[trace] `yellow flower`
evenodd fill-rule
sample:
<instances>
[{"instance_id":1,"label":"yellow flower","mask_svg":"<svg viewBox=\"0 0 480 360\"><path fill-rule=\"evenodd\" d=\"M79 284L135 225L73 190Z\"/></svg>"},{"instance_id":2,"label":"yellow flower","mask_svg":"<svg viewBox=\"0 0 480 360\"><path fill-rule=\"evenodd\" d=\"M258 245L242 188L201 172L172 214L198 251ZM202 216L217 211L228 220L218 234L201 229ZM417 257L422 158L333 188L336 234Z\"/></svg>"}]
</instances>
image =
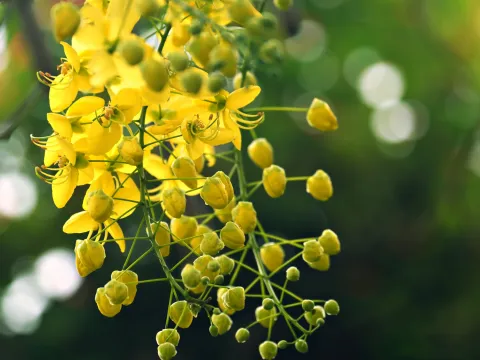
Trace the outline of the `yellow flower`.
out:
<instances>
[{"instance_id":1,"label":"yellow flower","mask_svg":"<svg viewBox=\"0 0 480 360\"><path fill-rule=\"evenodd\" d=\"M327 103L319 99L315 98L312 103L307 113L307 120L309 125L321 131L335 131L338 127L338 123L336 117Z\"/></svg>"}]
</instances>

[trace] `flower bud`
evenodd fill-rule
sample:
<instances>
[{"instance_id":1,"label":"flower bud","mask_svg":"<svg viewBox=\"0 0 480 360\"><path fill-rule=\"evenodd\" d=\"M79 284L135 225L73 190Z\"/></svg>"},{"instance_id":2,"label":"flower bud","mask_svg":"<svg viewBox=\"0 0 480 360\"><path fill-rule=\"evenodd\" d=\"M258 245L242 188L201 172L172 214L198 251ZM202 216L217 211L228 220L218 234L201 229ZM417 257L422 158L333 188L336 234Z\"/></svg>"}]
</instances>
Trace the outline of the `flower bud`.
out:
<instances>
[{"instance_id":1,"label":"flower bud","mask_svg":"<svg viewBox=\"0 0 480 360\"><path fill-rule=\"evenodd\" d=\"M156 341L158 345L168 342L174 345L174 346L178 346L180 340L180 336L179 332L175 329L173 329L167 328L160 331L156 334Z\"/></svg>"},{"instance_id":2,"label":"flower bud","mask_svg":"<svg viewBox=\"0 0 480 360\"><path fill-rule=\"evenodd\" d=\"M209 270L208 266L210 262L214 261L213 257L209 255L202 255L197 258L193 263L196 269L197 269L201 272L202 276L206 277L211 281L213 282L215 278L219 273L219 270L215 271Z\"/></svg>"},{"instance_id":3,"label":"flower bud","mask_svg":"<svg viewBox=\"0 0 480 360\"><path fill-rule=\"evenodd\" d=\"M214 258L208 263L207 268L209 271L214 272L219 272L220 270L220 265L216 259Z\"/></svg>"},{"instance_id":4,"label":"flower bud","mask_svg":"<svg viewBox=\"0 0 480 360\"><path fill-rule=\"evenodd\" d=\"M336 117L327 103L319 99L315 98L312 102L309 109L307 113L307 121L310 126L315 128L321 131L335 131L338 127L338 123Z\"/></svg>"},{"instance_id":5,"label":"flower bud","mask_svg":"<svg viewBox=\"0 0 480 360\"><path fill-rule=\"evenodd\" d=\"M113 305L120 305L127 299L128 295L128 290L127 286L123 283L116 280L110 280L104 287L105 291L105 295L109 301Z\"/></svg>"},{"instance_id":6,"label":"flower bud","mask_svg":"<svg viewBox=\"0 0 480 360\"><path fill-rule=\"evenodd\" d=\"M281 245L274 243L270 242L263 245L260 250L261 259L266 268L270 271L274 271L283 264L284 260L285 254Z\"/></svg>"},{"instance_id":7,"label":"flower bud","mask_svg":"<svg viewBox=\"0 0 480 360\"><path fill-rule=\"evenodd\" d=\"M199 19L194 19L196 20L193 20L190 26L189 30L192 35L196 35L200 34L203 29L205 24L204 23L203 21Z\"/></svg>"},{"instance_id":8,"label":"flower bud","mask_svg":"<svg viewBox=\"0 0 480 360\"><path fill-rule=\"evenodd\" d=\"M258 321L260 325L266 328L269 328L271 324L273 325L276 321L277 319L276 314L277 316L277 311L275 307L274 306L271 310L267 310L262 306L260 306L256 308L255 313L256 321Z\"/></svg>"},{"instance_id":9,"label":"flower bud","mask_svg":"<svg viewBox=\"0 0 480 360\"><path fill-rule=\"evenodd\" d=\"M245 80L243 80L243 74L241 73L237 73L234 78L233 81L234 90L244 87L254 86L258 84L258 82L255 76L252 72L248 71L247 71L245 75Z\"/></svg>"},{"instance_id":10,"label":"flower bud","mask_svg":"<svg viewBox=\"0 0 480 360\"><path fill-rule=\"evenodd\" d=\"M200 255L202 254L200 247L201 242L203 239L203 234L210 232L212 232L212 229L205 225L198 225L197 229L195 233L195 237L190 240L190 245L192 249L194 249L195 254Z\"/></svg>"},{"instance_id":11,"label":"flower bud","mask_svg":"<svg viewBox=\"0 0 480 360\"><path fill-rule=\"evenodd\" d=\"M190 238L194 236L197 229L198 224L195 218L182 215L179 219L175 218L171 220L171 232L173 236L173 241L180 241L184 239ZM191 240L186 240L181 242L181 245L185 246L185 242L187 245Z\"/></svg>"},{"instance_id":12,"label":"flower bud","mask_svg":"<svg viewBox=\"0 0 480 360\"><path fill-rule=\"evenodd\" d=\"M260 59L265 63L270 64L277 63L282 61L285 55L284 45L280 40L276 39L270 39L263 44L260 49L259 54Z\"/></svg>"},{"instance_id":13,"label":"flower bud","mask_svg":"<svg viewBox=\"0 0 480 360\"><path fill-rule=\"evenodd\" d=\"M235 264L234 260L225 255L221 255L215 258L215 259L218 263L220 267L220 274L224 275L228 275L229 274L233 271Z\"/></svg>"},{"instance_id":14,"label":"flower bud","mask_svg":"<svg viewBox=\"0 0 480 360\"><path fill-rule=\"evenodd\" d=\"M226 77L232 77L236 74L237 66L237 53L231 45L224 44L220 44L213 48L209 57L209 61L208 68L212 71L219 71L223 73Z\"/></svg>"},{"instance_id":15,"label":"flower bud","mask_svg":"<svg viewBox=\"0 0 480 360\"><path fill-rule=\"evenodd\" d=\"M215 232L204 233L202 241L200 245L200 249L204 255L215 255L221 250L224 248L224 244L222 241Z\"/></svg>"},{"instance_id":16,"label":"flower bud","mask_svg":"<svg viewBox=\"0 0 480 360\"><path fill-rule=\"evenodd\" d=\"M164 222L156 222L151 224L151 230L155 237L155 241L158 246L160 246L159 250L161 255L165 257L169 256L170 252L170 246L164 246L170 244L171 240L171 236L169 227L168 223Z\"/></svg>"},{"instance_id":17,"label":"flower bud","mask_svg":"<svg viewBox=\"0 0 480 360\"><path fill-rule=\"evenodd\" d=\"M74 252L76 256L76 262L77 270L80 276L84 277L103 266L104 260L106 256L105 250L102 244L89 239L87 240L77 240Z\"/></svg>"},{"instance_id":18,"label":"flower bud","mask_svg":"<svg viewBox=\"0 0 480 360\"><path fill-rule=\"evenodd\" d=\"M266 138L258 138L251 142L247 149L248 154L251 160L259 167L263 169L267 168L273 164L273 148Z\"/></svg>"},{"instance_id":19,"label":"flower bud","mask_svg":"<svg viewBox=\"0 0 480 360\"><path fill-rule=\"evenodd\" d=\"M173 51L175 52L170 52L167 57L170 62L171 68L176 72L181 72L187 69L190 61L188 55L183 51Z\"/></svg>"},{"instance_id":20,"label":"flower bud","mask_svg":"<svg viewBox=\"0 0 480 360\"><path fill-rule=\"evenodd\" d=\"M206 179L206 180L200 193L201 198L203 199L205 203L215 209L223 209L229 204L229 200L227 191L222 181L217 177L210 177Z\"/></svg>"},{"instance_id":21,"label":"flower bud","mask_svg":"<svg viewBox=\"0 0 480 360\"><path fill-rule=\"evenodd\" d=\"M323 254L318 261L312 262L307 264L312 268L321 271L327 271L330 267L330 256L326 254Z\"/></svg>"},{"instance_id":22,"label":"flower bud","mask_svg":"<svg viewBox=\"0 0 480 360\"><path fill-rule=\"evenodd\" d=\"M128 295L126 299L121 304L127 306L132 304L135 298L137 291L138 279L138 275L134 272L130 270L122 270L120 271L113 271L111 275L111 280L115 280L119 282L124 283L127 287L128 291Z\"/></svg>"},{"instance_id":23,"label":"flower bud","mask_svg":"<svg viewBox=\"0 0 480 360\"><path fill-rule=\"evenodd\" d=\"M216 307L213 309L213 314L216 314L217 315L221 313L222 312L220 308Z\"/></svg>"},{"instance_id":24,"label":"flower bud","mask_svg":"<svg viewBox=\"0 0 480 360\"><path fill-rule=\"evenodd\" d=\"M119 51L124 59L128 64L133 66L139 64L143 60L144 54L144 48L142 43L137 37L133 37L128 39L121 42Z\"/></svg>"},{"instance_id":25,"label":"flower bud","mask_svg":"<svg viewBox=\"0 0 480 360\"><path fill-rule=\"evenodd\" d=\"M250 202L241 201L232 211L232 218L235 223L240 226L244 233L248 233L253 232L257 224L257 214L254 208L252 203Z\"/></svg>"},{"instance_id":26,"label":"flower bud","mask_svg":"<svg viewBox=\"0 0 480 360\"><path fill-rule=\"evenodd\" d=\"M286 272L286 277L288 281L290 281L294 282L299 281L300 277L300 272L297 267L291 266L293 267L289 267Z\"/></svg>"},{"instance_id":27,"label":"flower bud","mask_svg":"<svg viewBox=\"0 0 480 360\"><path fill-rule=\"evenodd\" d=\"M229 308L234 310L237 311L243 310L245 307L245 291L243 287L235 287L228 289L223 296L223 300L225 305Z\"/></svg>"},{"instance_id":28,"label":"flower bud","mask_svg":"<svg viewBox=\"0 0 480 360\"><path fill-rule=\"evenodd\" d=\"M185 286L189 289L193 289L197 287L200 283L201 281L201 274L199 270L195 268L192 264L188 264L182 269L181 276L182 280Z\"/></svg>"},{"instance_id":29,"label":"flower bud","mask_svg":"<svg viewBox=\"0 0 480 360\"><path fill-rule=\"evenodd\" d=\"M158 356L159 356L161 360L170 360L174 357L176 356L177 352L176 347L171 343L169 341L158 346Z\"/></svg>"},{"instance_id":30,"label":"flower bud","mask_svg":"<svg viewBox=\"0 0 480 360\"><path fill-rule=\"evenodd\" d=\"M229 315L231 315L235 313L235 310L228 307L226 305L224 301L224 296L228 290L227 288L219 288L217 292L217 302L220 309L224 312Z\"/></svg>"},{"instance_id":31,"label":"flower bud","mask_svg":"<svg viewBox=\"0 0 480 360\"><path fill-rule=\"evenodd\" d=\"M187 46L188 51L192 56L195 62L200 65L204 67L208 64L211 51L217 45L217 41L214 35L209 31L204 31L198 35L193 37L192 38Z\"/></svg>"},{"instance_id":32,"label":"flower bud","mask_svg":"<svg viewBox=\"0 0 480 360\"><path fill-rule=\"evenodd\" d=\"M304 316L306 320L310 325L315 326L316 326L319 319L324 320L325 316L325 312L323 308L319 305L318 305L313 308L313 311L307 312L305 312Z\"/></svg>"},{"instance_id":33,"label":"flower bud","mask_svg":"<svg viewBox=\"0 0 480 360\"><path fill-rule=\"evenodd\" d=\"M226 87L226 85L227 85L225 76L222 73L218 72L214 72L209 75L207 84L208 88L211 93L217 93Z\"/></svg>"},{"instance_id":34,"label":"flower bud","mask_svg":"<svg viewBox=\"0 0 480 360\"><path fill-rule=\"evenodd\" d=\"M244 343L249 340L250 334L250 333L248 329L244 328L239 328L236 333L235 336L236 339L238 343Z\"/></svg>"},{"instance_id":35,"label":"flower bud","mask_svg":"<svg viewBox=\"0 0 480 360\"><path fill-rule=\"evenodd\" d=\"M235 206L236 206L236 202L235 198L223 209L214 209L214 212L218 219L223 223L225 223L229 221L232 221L232 211Z\"/></svg>"},{"instance_id":36,"label":"flower bud","mask_svg":"<svg viewBox=\"0 0 480 360\"><path fill-rule=\"evenodd\" d=\"M201 75L193 69L189 69L185 71L180 75L180 80L184 91L193 94L198 94L200 91L202 87L203 79Z\"/></svg>"},{"instance_id":37,"label":"flower bud","mask_svg":"<svg viewBox=\"0 0 480 360\"><path fill-rule=\"evenodd\" d=\"M218 315L212 315L212 322L218 329L218 335L222 335L229 331L233 323L231 319L227 314L223 313L222 313Z\"/></svg>"},{"instance_id":38,"label":"flower bud","mask_svg":"<svg viewBox=\"0 0 480 360\"><path fill-rule=\"evenodd\" d=\"M225 245L226 246L231 249L238 249L244 247L245 243L245 235L241 229L236 223L230 221L220 230L220 236Z\"/></svg>"},{"instance_id":39,"label":"flower bud","mask_svg":"<svg viewBox=\"0 0 480 360\"><path fill-rule=\"evenodd\" d=\"M113 205L114 205L112 197L111 197L104 193L102 189L98 189L89 193L87 203L87 210L92 219L99 223L103 223L111 217L113 210Z\"/></svg>"},{"instance_id":40,"label":"flower bud","mask_svg":"<svg viewBox=\"0 0 480 360\"><path fill-rule=\"evenodd\" d=\"M332 299L330 299L324 304L324 308L325 312L329 315L338 315L340 311L340 308L338 302Z\"/></svg>"},{"instance_id":41,"label":"flower bud","mask_svg":"<svg viewBox=\"0 0 480 360\"><path fill-rule=\"evenodd\" d=\"M212 324L213 325L210 325L209 329L209 333L214 337L218 336L219 332L218 327Z\"/></svg>"},{"instance_id":42,"label":"flower bud","mask_svg":"<svg viewBox=\"0 0 480 360\"><path fill-rule=\"evenodd\" d=\"M315 305L313 301L308 299L306 299L302 301L302 309L307 312L312 312L315 306Z\"/></svg>"},{"instance_id":43,"label":"flower bud","mask_svg":"<svg viewBox=\"0 0 480 360\"><path fill-rule=\"evenodd\" d=\"M201 279L201 285L207 286L206 285L210 284L211 281L210 280L208 276L203 276Z\"/></svg>"},{"instance_id":44,"label":"flower bud","mask_svg":"<svg viewBox=\"0 0 480 360\"><path fill-rule=\"evenodd\" d=\"M176 158L172 164L172 171L176 177L180 178L180 182L181 181L190 188L193 189L197 187L197 178L196 180L197 174L195 164L190 158L185 156L181 156Z\"/></svg>"},{"instance_id":45,"label":"flower bud","mask_svg":"<svg viewBox=\"0 0 480 360\"><path fill-rule=\"evenodd\" d=\"M333 194L333 189L332 184L330 178L328 174L322 170L317 170L314 175L307 179L306 191L312 195L316 199L322 201L327 201Z\"/></svg>"},{"instance_id":46,"label":"flower bud","mask_svg":"<svg viewBox=\"0 0 480 360\"><path fill-rule=\"evenodd\" d=\"M230 203L233 199L235 194L234 193L234 189L229 176L227 175L222 171L217 171L212 177L218 178L222 182L225 187L226 193L227 193L228 203Z\"/></svg>"},{"instance_id":47,"label":"flower bud","mask_svg":"<svg viewBox=\"0 0 480 360\"><path fill-rule=\"evenodd\" d=\"M137 10L141 15L143 17L149 17L155 15L159 8L158 4L156 0L135 0L136 4Z\"/></svg>"},{"instance_id":48,"label":"flower bud","mask_svg":"<svg viewBox=\"0 0 480 360\"><path fill-rule=\"evenodd\" d=\"M277 198L283 195L285 191L287 180L286 175L284 169L276 165L272 165L263 170L263 175L262 180L265 190L269 196L273 198Z\"/></svg>"},{"instance_id":49,"label":"flower bud","mask_svg":"<svg viewBox=\"0 0 480 360\"><path fill-rule=\"evenodd\" d=\"M274 359L277 355L278 351L278 347L277 346L274 342L270 341L265 341L259 345L259 352L263 360L270 360Z\"/></svg>"},{"instance_id":50,"label":"flower bud","mask_svg":"<svg viewBox=\"0 0 480 360\"><path fill-rule=\"evenodd\" d=\"M274 0L274 4L277 9L284 11L288 10L293 4L293 0Z\"/></svg>"},{"instance_id":51,"label":"flower bud","mask_svg":"<svg viewBox=\"0 0 480 360\"><path fill-rule=\"evenodd\" d=\"M282 340L278 342L278 349L282 349L282 350L287 348L288 344L289 343L285 340Z\"/></svg>"},{"instance_id":52,"label":"flower bud","mask_svg":"<svg viewBox=\"0 0 480 360\"><path fill-rule=\"evenodd\" d=\"M136 137L124 137L122 141L118 145L118 150L120 155L126 163L135 166L139 165L143 161L143 157L144 153Z\"/></svg>"},{"instance_id":53,"label":"flower bud","mask_svg":"<svg viewBox=\"0 0 480 360\"><path fill-rule=\"evenodd\" d=\"M217 275L214 280L214 284L218 285L222 285L223 284L225 279L224 280L224 276L220 274L221 275Z\"/></svg>"},{"instance_id":54,"label":"flower bud","mask_svg":"<svg viewBox=\"0 0 480 360\"><path fill-rule=\"evenodd\" d=\"M51 9L51 15L52 27L55 37L58 42L63 41L73 36L77 30L80 24L81 20L80 13L78 7L70 2L57 2Z\"/></svg>"},{"instance_id":55,"label":"flower bud","mask_svg":"<svg viewBox=\"0 0 480 360\"><path fill-rule=\"evenodd\" d=\"M182 300L183 301L178 301L170 305L169 310L169 315L171 319L178 327L183 328L189 328L193 320L193 315L186 301Z\"/></svg>"},{"instance_id":56,"label":"flower bud","mask_svg":"<svg viewBox=\"0 0 480 360\"><path fill-rule=\"evenodd\" d=\"M318 261L323 254L323 249L318 241L314 240L310 240L303 243L304 247L302 253L302 257L306 263L311 262L309 263Z\"/></svg>"},{"instance_id":57,"label":"flower bud","mask_svg":"<svg viewBox=\"0 0 480 360\"><path fill-rule=\"evenodd\" d=\"M323 248L325 253L329 255L335 255L339 254L341 249L340 242L337 235L331 230L328 229L323 231L322 235L320 236L318 240L320 244Z\"/></svg>"},{"instance_id":58,"label":"flower bud","mask_svg":"<svg viewBox=\"0 0 480 360\"><path fill-rule=\"evenodd\" d=\"M118 314L121 310L122 306L121 304L116 305L112 305L108 299L105 294L105 289L103 288L98 288L95 297L95 301L99 310L101 314L107 317L113 317Z\"/></svg>"},{"instance_id":59,"label":"flower bud","mask_svg":"<svg viewBox=\"0 0 480 360\"><path fill-rule=\"evenodd\" d=\"M167 70L165 65L163 61L158 61L152 58L150 58L143 61L140 67L143 79L147 85L153 92L158 92L162 91L167 84L169 79Z\"/></svg>"},{"instance_id":60,"label":"flower bud","mask_svg":"<svg viewBox=\"0 0 480 360\"><path fill-rule=\"evenodd\" d=\"M297 339L295 343L295 349L300 353L307 353L308 351L308 345L306 341L302 339Z\"/></svg>"},{"instance_id":61,"label":"flower bud","mask_svg":"<svg viewBox=\"0 0 480 360\"><path fill-rule=\"evenodd\" d=\"M243 26L247 21L253 17L261 17L261 15L255 8L252 4L250 0L233 0L228 8L229 14L231 19L235 22Z\"/></svg>"},{"instance_id":62,"label":"flower bud","mask_svg":"<svg viewBox=\"0 0 480 360\"><path fill-rule=\"evenodd\" d=\"M184 214L186 206L186 197L184 191L176 187L172 188L169 188L162 191L162 196L163 204L167 213L171 216L175 218L180 218Z\"/></svg>"},{"instance_id":63,"label":"flower bud","mask_svg":"<svg viewBox=\"0 0 480 360\"><path fill-rule=\"evenodd\" d=\"M274 306L275 305L273 300L270 298L266 298L262 300L262 305L265 310L271 310Z\"/></svg>"}]
</instances>

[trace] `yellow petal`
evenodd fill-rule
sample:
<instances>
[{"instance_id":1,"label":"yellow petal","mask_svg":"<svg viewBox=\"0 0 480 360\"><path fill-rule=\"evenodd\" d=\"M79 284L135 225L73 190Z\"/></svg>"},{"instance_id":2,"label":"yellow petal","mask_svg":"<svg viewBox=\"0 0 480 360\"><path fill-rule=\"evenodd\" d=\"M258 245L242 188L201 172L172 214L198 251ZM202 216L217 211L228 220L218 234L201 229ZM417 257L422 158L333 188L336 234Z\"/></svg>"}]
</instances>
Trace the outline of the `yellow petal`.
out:
<instances>
[{"instance_id":1,"label":"yellow petal","mask_svg":"<svg viewBox=\"0 0 480 360\"><path fill-rule=\"evenodd\" d=\"M125 118L125 123L128 124L133 120L134 116L138 114L141 109L142 105L142 100L140 94L137 90L131 89L122 89L119 93L112 98L112 104L117 107L123 114Z\"/></svg>"},{"instance_id":2,"label":"yellow petal","mask_svg":"<svg viewBox=\"0 0 480 360\"><path fill-rule=\"evenodd\" d=\"M112 237L114 239L120 239L122 240L117 240L116 242L119 247L121 252L124 252L126 248L126 244L124 239L124 235L122 230L118 222L114 222L114 220L110 219L109 219L104 223L106 227L107 226L108 226L107 231Z\"/></svg>"},{"instance_id":3,"label":"yellow petal","mask_svg":"<svg viewBox=\"0 0 480 360\"><path fill-rule=\"evenodd\" d=\"M234 137L234 133L232 130L224 128L219 128L218 131L217 135L211 140L204 140L205 143L213 146L217 146L229 143L233 141Z\"/></svg>"},{"instance_id":4,"label":"yellow petal","mask_svg":"<svg viewBox=\"0 0 480 360\"><path fill-rule=\"evenodd\" d=\"M63 231L68 234L79 233L89 232L91 230L96 230L98 227L98 223L93 220L86 210L78 213L72 215L65 223L63 227Z\"/></svg>"},{"instance_id":5,"label":"yellow petal","mask_svg":"<svg viewBox=\"0 0 480 360\"><path fill-rule=\"evenodd\" d=\"M212 167L215 165L216 161L215 153L215 149L213 146L207 145L206 145L204 154L207 161L207 165L208 167Z\"/></svg>"},{"instance_id":6,"label":"yellow petal","mask_svg":"<svg viewBox=\"0 0 480 360\"><path fill-rule=\"evenodd\" d=\"M106 17L110 24L109 31L109 40L113 41L119 38L121 38L130 34L133 28L140 18L137 8L131 0L111 0L108 7Z\"/></svg>"},{"instance_id":7,"label":"yellow petal","mask_svg":"<svg viewBox=\"0 0 480 360\"><path fill-rule=\"evenodd\" d=\"M58 151L59 149L57 145L57 136L52 136L47 139L46 148L44 155L44 165L48 167L55 163L58 160L59 156Z\"/></svg>"},{"instance_id":8,"label":"yellow petal","mask_svg":"<svg viewBox=\"0 0 480 360\"><path fill-rule=\"evenodd\" d=\"M69 166L59 171L56 175L61 177L55 179L52 183L52 195L54 203L58 208L63 208L71 197L72 196L76 186L78 178L78 170L71 166Z\"/></svg>"},{"instance_id":9,"label":"yellow petal","mask_svg":"<svg viewBox=\"0 0 480 360\"><path fill-rule=\"evenodd\" d=\"M57 137L57 143L59 146L60 150L59 152L65 156L69 161L72 165L75 165L76 159L76 152L73 145L67 140L58 136Z\"/></svg>"},{"instance_id":10,"label":"yellow petal","mask_svg":"<svg viewBox=\"0 0 480 360\"><path fill-rule=\"evenodd\" d=\"M94 96L84 96L71 105L66 114L67 117L79 117L94 113L103 107L105 103L104 99Z\"/></svg>"},{"instance_id":11,"label":"yellow petal","mask_svg":"<svg viewBox=\"0 0 480 360\"><path fill-rule=\"evenodd\" d=\"M236 110L242 108L247 105L254 101L256 97L260 94L261 90L260 86L250 86L248 87L244 87L236 90L229 95L226 102L226 107L231 110Z\"/></svg>"},{"instance_id":12,"label":"yellow petal","mask_svg":"<svg viewBox=\"0 0 480 360\"><path fill-rule=\"evenodd\" d=\"M49 101L50 107L52 112L61 112L71 105L75 99L78 92L78 88L74 74L71 72L65 75L58 75L55 79L50 87L49 94Z\"/></svg>"},{"instance_id":13,"label":"yellow petal","mask_svg":"<svg viewBox=\"0 0 480 360\"><path fill-rule=\"evenodd\" d=\"M123 218L131 215L135 208L137 204L134 202L138 202L140 199L140 193L138 188L125 187L125 188L119 188L113 198L114 200L114 204L112 218L116 219L119 218ZM129 201L119 200L121 199L131 200Z\"/></svg>"},{"instance_id":14,"label":"yellow petal","mask_svg":"<svg viewBox=\"0 0 480 360\"><path fill-rule=\"evenodd\" d=\"M192 160L195 160L199 158L203 155L204 151L204 143L198 139L193 139L193 142L187 144L187 148L188 152L189 155Z\"/></svg>"},{"instance_id":15,"label":"yellow petal","mask_svg":"<svg viewBox=\"0 0 480 360\"><path fill-rule=\"evenodd\" d=\"M64 50L68 63L70 63L76 72L78 73L80 69L80 59L77 53L73 48L71 45L62 41L62 42L59 43L63 46Z\"/></svg>"},{"instance_id":16,"label":"yellow petal","mask_svg":"<svg viewBox=\"0 0 480 360\"><path fill-rule=\"evenodd\" d=\"M237 124L230 118L230 114L228 110L223 111L223 119L225 127L233 132L233 137L234 135L233 141L232 141L235 147L239 150L241 150L242 138L241 131Z\"/></svg>"},{"instance_id":17,"label":"yellow petal","mask_svg":"<svg viewBox=\"0 0 480 360\"><path fill-rule=\"evenodd\" d=\"M158 179L169 178L173 177L170 166L168 166L160 156L153 154L148 154L150 155L144 156L143 165L146 171L150 173L153 176Z\"/></svg>"},{"instance_id":18,"label":"yellow petal","mask_svg":"<svg viewBox=\"0 0 480 360\"><path fill-rule=\"evenodd\" d=\"M95 155L102 155L106 153L120 140L121 136L121 127L119 124L113 123L108 127L104 127L97 122L92 123L87 132L88 139L89 143L88 153Z\"/></svg>"},{"instance_id":19,"label":"yellow petal","mask_svg":"<svg viewBox=\"0 0 480 360\"><path fill-rule=\"evenodd\" d=\"M79 170L79 175L77 183L77 186L85 185L90 183L93 181L94 177L94 170L93 166L90 164L86 167L81 169L77 169Z\"/></svg>"},{"instance_id":20,"label":"yellow petal","mask_svg":"<svg viewBox=\"0 0 480 360\"><path fill-rule=\"evenodd\" d=\"M48 113L47 116L47 120L51 126L53 130L59 134L63 137L67 139L70 139L72 135L72 128L70 122L65 116L58 114L52 113Z\"/></svg>"}]
</instances>

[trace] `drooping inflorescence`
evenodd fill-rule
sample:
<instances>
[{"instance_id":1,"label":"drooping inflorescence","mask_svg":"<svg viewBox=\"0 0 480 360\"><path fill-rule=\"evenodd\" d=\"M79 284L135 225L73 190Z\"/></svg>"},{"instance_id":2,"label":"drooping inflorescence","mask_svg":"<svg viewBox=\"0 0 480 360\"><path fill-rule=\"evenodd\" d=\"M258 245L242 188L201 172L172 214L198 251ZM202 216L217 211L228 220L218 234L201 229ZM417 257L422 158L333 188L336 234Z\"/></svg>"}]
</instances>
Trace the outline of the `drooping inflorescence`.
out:
<instances>
[{"instance_id":1,"label":"drooping inflorescence","mask_svg":"<svg viewBox=\"0 0 480 360\"><path fill-rule=\"evenodd\" d=\"M112 317L131 304L141 287L158 282L169 283L170 291L165 327L156 334L159 358L166 360L176 355L182 329L188 328L198 316L206 316L210 321L209 333L215 337L231 332L239 343L248 342L250 328L257 325L267 329L265 341L258 345L262 359L274 359L279 349L292 346L301 353L308 352L308 338L325 323L326 317L340 313L337 301L304 299L287 288L289 283L302 280L300 272L293 264L301 258L313 269L324 271L330 268L330 257L340 253L340 243L336 234L328 228L317 238L288 240L266 232L250 197L262 187L271 198L282 197L290 181L304 181L307 193L317 200L326 201L333 195L331 179L324 170L316 170L311 176L287 177L288 172L277 164L273 147L266 138L258 138L254 129L264 122L269 111L289 111L293 108L277 107L254 108L250 105L262 91L254 74L268 67L278 66L284 55L275 16L263 11L267 1L233 0L87 0L81 8L67 2L56 3L51 12L54 35L63 47L65 55L60 62L57 76L39 71L38 79L49 87L50 112L45 116L53 130L49 136L32 137L32 142L45 151L44 164L36 168L37 175L51 186L54 204L62 209L76 190L86 190L81 210L70 217L62 228L66 234L83 234L74 247L77 268L80 275L85 276L101 268L107 260L108 243L116 242L122 252L129 251L123 267L118 266L94 297L101 315ZM311 107L294 111L305 111L308 124L322 132L337 130L337 118L323 100L313 99ZM144 279L133 270L147 256L157 257L159 265L159 278ZM251 302L257 305L251 322L232 331L234 315ZM249 159L263 171L260 181L246 180L241 148L247 149ZM135 211L142 215L134 236L126 238L120 224ZM272 330L278 321L286 322L292 338L274 342ZM188 206L196 201L205 203L205 212L193 213ZM293 1L273 0L279 10L288 10ZM204 176L219 161L228 170ZM145 252L132 262L131 256L135 247L146 247ZM143 24L152 30L139 36L135 30ZM241 275L245 271L255 278L245 285ZM290 247L297 253L288 259L285 247ZM181 259L173 259L173 247L181 254ZM255 259L256 267L246 265L247 258Z\"/></svg>"}]
</instances>

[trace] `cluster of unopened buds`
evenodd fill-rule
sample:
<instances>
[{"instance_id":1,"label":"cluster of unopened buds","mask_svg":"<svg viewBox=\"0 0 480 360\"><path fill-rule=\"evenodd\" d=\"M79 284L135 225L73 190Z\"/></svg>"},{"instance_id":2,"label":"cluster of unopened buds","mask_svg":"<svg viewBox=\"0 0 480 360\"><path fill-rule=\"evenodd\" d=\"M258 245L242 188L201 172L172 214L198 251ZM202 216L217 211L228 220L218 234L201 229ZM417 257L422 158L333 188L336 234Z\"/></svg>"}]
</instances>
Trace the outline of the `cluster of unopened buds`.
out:
<instances>
[{"instance_id":1,"label":"cluster of unopened buds","mask_svg":"<svg viewBox=\"0 0 480 360\"><path fill-rule=\"evenodd\" d=\"M268 111L289 111L293 108L278 107L254 108L250 105L261 92L254 73L268 67L278 66L284 54L274 15L262 11L266 1L256 6L249 0L86 0L81 9L68 2L59 2L51 10L54 35L64 49L58 75L38 72L39 80L49 87L50 112L46 117L53 130L48 136L32 137L33 142L45 151L44 164L36 168L37 175L52 186L53 201L58 208L64 207L78 186L87 186L81 212L73 214L62 227L66 234L87 234L75 244L76 265L80 276L86 276L104 266L108 244L115 241L123 253L129 248L123 268L117 267L106 284L96 291L95 301L101 314L111 318L133 303L139 286L161 282L169 284L169 302L165 326L156 336L159 358L166 360L176 356L181 329L188 328L200 313L208 317L212 337L231 331L233 314L245 308L246 300L259 302L250 324L238 329L234 336L240 344L249 340L249 328L258 325L267 329L266 340L258 346L262 359L274 359L279 349L294 346L301 354L308 350L307 339L324 324L327 315L338 315L339 307L335 300L307 300L288 289L288 283L299 281L301 272L292 264L301 257L313 270L326 271L330 266L330 257L340 253L340 242L333 230L325 229L318 238L286 239L269 233L262 226L250 197L262 186L271 199L284 195L288 181L306 181L306 192L317 200L326 201L334 194L331 181L326 171L318 170L309 176L287 177L285 170L274 162L274 149L267 139L257 137L254 129L264 121ZM309 125L323 132L336 130L337 119L325 101L315 98L309 108L294 110L304 111ZM249 181L246 177L241 149L244 134L253 140L246 146L249 159L264 172L260 181ZM146 256L155 256L159 263L159 278L143 279L133 270ZM126 238L119 223L136 211L143 215L134 236ZM290 340L272 341L272 330L279 319L283 319L291 332ZM140 36L131 32L142 24L151 26L152 32ZM145 252L132 262L133 249L147 244ZM274 0L279 9L288 9L293 0ZM173 247L183 255L171 263ZM286 259L285 247L291 247L296 254ZM253 256L256 266L247 265L247 256ZM218 162L224 171L209 170ZM251 273L247 283L239 274Z\"/></svg>"}]
</instances>

